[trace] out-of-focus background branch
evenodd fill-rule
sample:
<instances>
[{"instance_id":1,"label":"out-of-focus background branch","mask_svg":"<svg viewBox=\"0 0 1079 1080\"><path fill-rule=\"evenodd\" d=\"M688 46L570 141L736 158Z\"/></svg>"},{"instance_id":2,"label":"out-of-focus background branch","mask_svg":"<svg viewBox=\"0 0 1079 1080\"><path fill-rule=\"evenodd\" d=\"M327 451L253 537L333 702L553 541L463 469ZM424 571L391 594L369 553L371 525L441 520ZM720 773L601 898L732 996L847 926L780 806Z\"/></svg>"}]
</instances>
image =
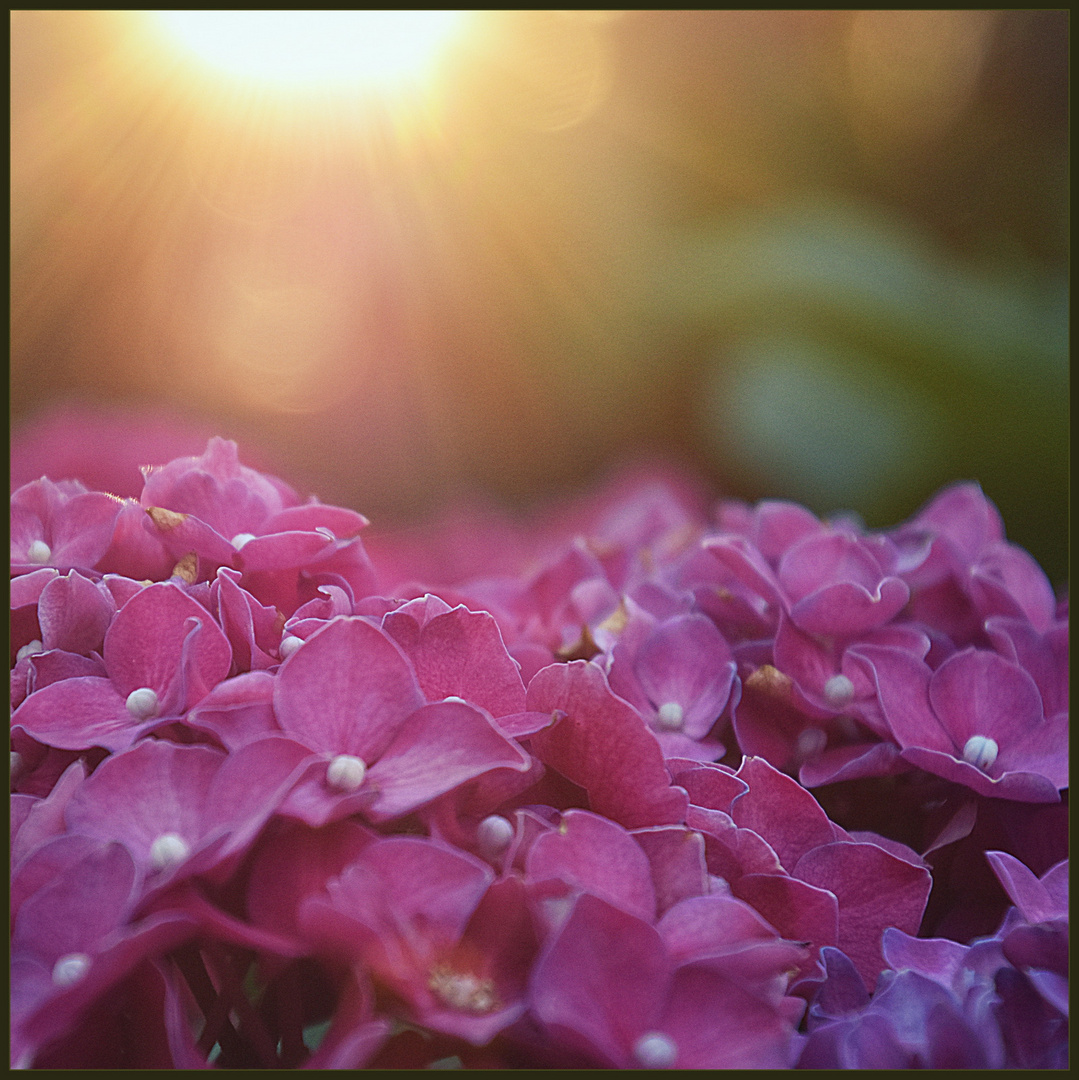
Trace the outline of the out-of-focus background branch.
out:
<instances>
[{"instance_id":1,"label":"out-of-focus background branch","mask_svg":"<svg viewBox=\"0 0 1079 1080\"><path fill-rule=\"evenodd\" d=\"M1032 550L1058 586L1066 580L1068 411L1067 12L1019 11L488 12L467 14L408 91L283 83L199 66L142 12L20 11L12 12L12 414L18 446L13 471L71 455L123 457L125 424L133 446L226 433L300 487L389 523L414 519L465 493L521 504L590 480L617 458L658 452L704 472L723 494L798 498L824 514L849 507L877 526L909 516L941 483L973 477L1002 509L1010 537ZM101 430L89 427L89 407L107 419Z\"/></svg>"}]
</instances>

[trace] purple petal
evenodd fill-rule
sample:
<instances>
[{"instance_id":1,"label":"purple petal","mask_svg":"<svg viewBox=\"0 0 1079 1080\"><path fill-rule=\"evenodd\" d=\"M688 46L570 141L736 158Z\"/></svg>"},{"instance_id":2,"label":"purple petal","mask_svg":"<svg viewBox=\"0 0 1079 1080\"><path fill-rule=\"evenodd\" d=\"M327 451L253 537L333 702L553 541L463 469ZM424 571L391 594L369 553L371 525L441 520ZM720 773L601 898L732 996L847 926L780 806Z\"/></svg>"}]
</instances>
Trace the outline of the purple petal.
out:
<instances>
[{"instance_id":1,"label":"purple petal","mask_svg":"<svg viewBox=\"0 0 1079 1080\"><path fill-rule=\"evenodd\" d=\"M915 937L896 928L892 927L885 930L882 941L882 953L888 966L898 971L908 969L916 971L950 989L968 951L968 947L947 939L940 938L924 939Z\"/></svg>"},{"instance_id":2,"label":"purple petal","mask_svg":"<svg viewBox=\"0 0 1079 1080\"><path fill-rule=\"evenodd\" d=\"M839 904L839 946L852 960L869 989L875 984L877 976L886 966L881 953L881 938L885 927L893 926L912 934L917 933L933 881L927 868L915 866L872 844L838 842L816 848L802 857L792 871L802 880L833 892Z\"/></svg>"},{"instance_id":3,"label":"purple petal","mask_svg":"<svg viewBox=\"0 0 1079 1080\"><path fill-rule=\"evenodd\" d=\"M969 649L948 658L934 674L929 685L930 703L951 738L958 757L962 757L965 744L974 735L994 738L1005 757L992 772L997 775L1008 767L1007 752L1011 747L1022 742L1028 732L1039 725L1043 719L1041 699L1033 680L1025 672L996 654L980 650Z\"/></svg>"},{"instance_id":4,"label":"purple petal","mask_svg":"<svg viewBox=\"0 0 1079 1080\"><path fill-rule=\"evenodd\" d=\"M1067 905L1061 906L1058 900L1054 899L1047 888L1020 860L1002 851L987 851L985 855L997 877L1013 902L1028 922L1034 924L1067 917Z\"/></svg>"}]
</instances>

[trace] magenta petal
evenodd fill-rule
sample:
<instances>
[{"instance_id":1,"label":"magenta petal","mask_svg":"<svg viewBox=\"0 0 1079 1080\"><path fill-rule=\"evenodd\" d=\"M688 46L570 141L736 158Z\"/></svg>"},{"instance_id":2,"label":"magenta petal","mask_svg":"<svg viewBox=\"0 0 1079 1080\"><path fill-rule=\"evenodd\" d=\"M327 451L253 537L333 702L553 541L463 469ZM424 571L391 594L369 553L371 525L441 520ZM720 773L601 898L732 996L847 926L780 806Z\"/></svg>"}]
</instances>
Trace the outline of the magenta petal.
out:
<instances>
[{"instance_id":1,"label":"magenta petal","mask_svg":"<svg viewBox=\"0 0 1079 1080\"><path fill-rule=\"evenodd\" d=\"M808 942L817 947L836 944L839 939L839 907L835 893L826 885L818 885L781 874L747 874L732 884L732 891L736 897L746 902L773 926L787 940Z\"/></svg>"},{"instance_id":2,"label":"magenta petal","mask_svg":"<svg viewBox=\"0 0 1079 1080\"><path fill-rule=\"evenodd\" d=\"M1028 619L1036 631L1043 633L1049 629L1054 617L1056 602L1051 585L1043 570L1029 553L1016 545L997 541L986 547L970 570L969 590L983 617L993 615L1018 616Z\"/></svg>"},{"instance_id":3,"label":"magenta petal","mask_svg":"<svg viewBox=\"0 0 1079 1080\"><path fill-rule=\"evenodd\" d=\"M811 634L851 637L883 625L897 615L907 603L910 593L907 584L896 577L886 577L872 590L857 583L841 582L827 585L793 604L790 610L790 617L797 626Z\"/></svg>"},{"instance_id":4,"label":"magenta petal","mask_svg":"<svg viewBox=\"0 0 1079 1080\"><path fill-rule=\"evenodd\" d=\"M93 569L110 546L116 521L123 502L113 496L98 492L65 493L60 485L41 479L21 489L12 495L12 561L19 562L15 550L20 516L16 511L32 504L40 517L42 536L52 549L49 565L62 569L78 568ZM26 504L21 503L21 494L38 486L45 492L45 499L37 501L32 499Z\"/></svg>"},{"instance_id":5,"label":"magenta petal","mask_svg":"<svg viewBox=\"0 0 1079 1080\"><path fill-rule=\"evenodd\" d=\"M13 795L12 800L12 832L10 850L10 863L13 871L24 858L42 844L65 831L63 815L67 802L86 776L87 770L83 760L75 760L61 775L48 795L41 799L23 795ZM27 800L29 804L25 817L17 823L17 808L22 800ZM12 918L15 905L12 899Z\"/></svg>"},{"instance_id":6,"label":"magenta petal","mask_svg":"<svg viewBox=\"0 0 1079 1080\"><path fill-rule=\"evenodd\" d=\"M483 708L496 718L525 711L525 689L518 664L507 653L498 624L487 612L473 612L459 606L428 620L421 628L414 646L406 648L414 664L420 685L428 700L436 701L448 696L457 696Z\"/></svg>"},{"instance_id":7,"label":"magenta petal","mask_svg":"<svg viewBox=\"0 0 1079 1080\"><path fill-rule=\"evenodd\" d=\"M553 1037L568 1048L588 1053L604 1067L623 1068L633 1064L632 1049L637 1038L654 1028L671 979L672 965L657 931L650 924L586 892L578 897L572 911L532 972L532 1011Z\"/></svg>"},{"instance_id":8,"label":"magenta petal","mask_svg":"<svg viewBox=\"0 0 1079 1080\"><path fill-rule=\"evenodd\" d=\"M739 581L776 608L782 609L786 604L781 586L773 571L759 552L747 541L739 537L721 536L704 540L702 546L713 554Z\"/></svg>"},{"instance_id":9,"label":"magenta petal","mask_svg":"<svg viewBox=\"0 0 1079 1080\"><path fill-rule=\"evenodd\" d=\"M784 867L790 870L802 855L813 848L833 841L834 835L831 822L814 797L794 780L774 768L761 758L745 758L738 772L738 778L748 784L748 791L734 798L730 812L738 827L751 829L765 839L775 851Z\"/></svg>"},{"instance_id":10,"label":"magenta petal","mask_svg":"<svg viewBox=\"0 0 1079 1080\"><path fill-rule=\"evenodd\" d=\"M750 905L732 896L715 893L690 898L674 906L660 920L657 927L673 960L678 964L738 951L756 942L771 942L777 939L776 930Z\"/></svg>"},{"instance_id":11,"label":"magenta petal","mask_svg":"<svg viewBox=\"0 0 1079 1080\"><path fill-rule=\"evenodd\" d=\"M27 697L12 716L12 727L19 726L42 743L62 749L81 750L100 745L110 751L122 750L133 743L144 725L140 725L126 708L125 699L118 694L110 679L87 676L67 679L49 685Z\"/></svg>"},{"instance_id":12,"label":"magenta petal","mask_svg":"<svg viewBox=\"0 0 1079 1080\"><path fill-rule=\"evenodd\" d=\"M996 654L980 650L968 649L945 660L934 674L929 685L929 700L952 740L958 756L962 756L964 746L970 737L979 735L994 738L1003 752L1022 741L1042 720L1041 698L1031 677L1021 669Z\"/></svg>"},{"instance_id":13,"label":"magenta petal","mask_svg":"<svg viewBox=\"0 0 1079 1080\"><path fill-rule=\"evenodd\" d=\"M137 871L131 855L121 844L102 842L85 851L23 902L13 928L11 942L12 953L29 953L51 964L65 954L77 952L95 953L102 942L128 919L136 898Z\"/></svg>"},{"instance_id":14,"label":"magenta petal","mask_svg":"<svg viewBox=\"0 0 1079 1080\"><path fill-rule=\"evenodd\" d=\"M306 747L284 737L272 736L249 743L229 754L212 778L201 812L201 826L204 836L225 835L225 843L215 856L216 862L248 847L284 798L311 756Z\"/></svg>"},{"instance_id":15,"label":"magenta petal","mask_svg":"<svg viewBox=\"0 0 1079 1080\"><path fill-rule=\"evenodd\" d=\"M851 649L849 655L868 663L874 677L886 722L900 747L918 747L953 754L956 748L953 740L930 706L929 685L933 673L925 663L906 652L890 647L863 645Z\"/></svg>"},{"instance_id":16,"label":"magenta petal","mask_svg":"<svg viewBox=\"0 0 1079 1080\"><path fill-rule=\"evenodd\" d=\"M868 989L872 989L878 975L886 966L881 953L881 938L885 927L895 927L909 934L917 933L933 880L927 868L914 865L873 844L838 842L816 848L802 857L793 871L803 881L834 892L839 904L839 946L855 964Z\"/></svg>"},{"instance_id":17,"label":"magenta petal","mask_svg":"<svg viewBox=\"0 0 1079 1080\"><path fill-rule=\"evenodd\" d=\"M263 523L261 531L266 534L294 531L311 532L319 528L329 530L338 539L348 539L359 534L369 523L367 518L352 510L312 500L304 505L288 507L275 513Z\"/></svg>"},{"instance_id":18,"label":"magenta petal","mask_svg":"<svg viewBox=\"0 0 1079 1080\"><path fill-rule=\"evenodd\" d=\"M254 537L243 545L238 559L246 573L284 569L305 566L334 546L337 541L321 532L289 531Z\"/></svg>"},{"instance_id":19,"label":"magenta petal","mask_svg":"<svg viewBox=\"0 0 1079 1080\"><path fill-rule=\"evenodd\" d=\"M382 839L365 847L351 867L328 886L333 907L343 914L378 929L414 925L447 941L459 939L480 899L495 876L490 868L472 856L435 841L417 837L394 836Z\"/></svg>"},{"instance_id":20,"label":"magenta petal","mask_svg":"<svg viewBox=\"0 0 1079 1080\"><path fill-rule=\"evenodd\" d=\"M179 514L159 506L149 506L145 511L144 527L151 537L158 540L174 560L178 561L193 551L198 558L202 577L212 576L212 570L220 565L233 566L236 561L236 550L228 540L200 518L189 514Z\"/></svg>"},{"instance_id":21,"label":"magenta petal","mask_svg":"<svg viewBox=\"0 0 1079 1080\"><path fill-rule=\"evenodd\" d=\"M159 836L170 833L179 837L193 853L205 836L203 817L211 782L227 756L223 752L200 746L183 746L157 739L146 739L124 751L108 757L82 785L69 802L65 814L69 829L105 840L118 840L131 852L142 873L153 874L151 848Z\"/></svg>"},{"instance_id":22,"label":"magenta petal","mask_svg":"<svg viewBox=\"0 0 1079 1080\"><path fill-rule=\"evenodd\" d=\"M140 499L143 506L160 506L179 513L194 515L228 540L242 532L259 532L267 518L298 501L293 491L280 480L265 476L239 462L237 446L234 442L215 437L210 439L202 456L178 457L165 465L143 469L145 482Z\"/></svg>"},{"instance_id":23,"label":"magenta petal","mask_svg":"<svg viewBox=\"0 0 1079 1080\"><path fill-rule=\"evenodd\" d=\"M282 664L276 676L273 701L277 719L285 733L317 751L335 754L351 754L367 762L377 759L410 714L425 703L410 662L398 646L389 637L361 617L348 617L335 620L314 634Z\"/></svg>"},{"instance_id":24,"label":"magenta petal","mask_svg":"<svg viewBox=\"0 0 1079 1080\"><path fill-rule=\"evenodd\" d=\"M246 896L247 916L254 924L286 937L298 937L297 915L300 905L307 896L323 895L327 881L339 875L376 836L353 820L339 821L316 830L299 823L282 820L273 824L258 843L252 864Z\"/></svg>"},{"instance_id":25,"label":"magenta petal","mask_svg":"<svg viewBox=\"0 0 1079 1080\"><path fill-rule=\"evenodd\" d=\"M247 743L268 735L282 733L272 709L272 696L276 680L268 672L245 673L219 683L188 715L185 721L188 726L213 733L226 749L235 750Z\"/></svg>"},{"instance_id":26,"label":"magenta petal","mask_svg":"<svg viewBox=\"0 0 1079 1080\"><path fill-rule=\"evenodd\" d=\"M701 738L707 734L722 712L729 698L735 675L735 666L729 646L710 619L698 613L677 616L662 622L645 638L637 652L634 666L642 688L656 709L668 702L678 703L684 708L683 731L690 737Z\"/></svg>"},{"instance_id":27,"label":"magenta petal","mask_svg":"<svg viewBox=\"0 0 1079 1080\"><path fill-rule=\"evenodd\" d=\"M118 612L105 637L104 660L117 692L125 698L135 689L148 687L156 691L162 704L159 715L181 712L227 676L232 657L228 640L205 608L174 584L166 582L148 586L132 597ZM192 685L183 694L180 683L189 679Z\"/></svg>"},{"instance_id":28,"label":"magenta petal","mask_svg":"<svg viewBox=\"0 0 1079 1080\"><path fill-rule=\"evenodd\" d=\"M42 634L41 640L45 650L62 649L68 652L84 654L101 649L106 631L116 611L116 605L108 591L72 569L67 575L50 580L42 590L38 603L38 619Z\"/></svg>"},{"instance_id":29,"label":"magenta petal","mask_svg":"<svg viewBox=\"0 0 1079 1080\"><path fill-rule=\"evenodd\" d=\"M658 1029L671 1038L679 1052L674 1067L680 1069L780 1069L790 1067L794 1053L794 1029L777 1003L765 1000L735 980L716 971L710 965L696 964L681 967L674 973L669 996L657 1025Z\"/></svg>"},{"instance_id":30,"label":"magenta petal","mask_svg":"<svg viewBox=\"0 0 1079 1080\"><path fill-rule=\"evenodd\" d=\"M262 605L236 582L240 574L222 567L211 587L211 595L215 600L219 620L232 648L234 667L240 671L262 670L279 664L277 652L280 643L283 618L276 609Z\"/></svg>"},{"instance_id":31,"label":"magenta petal","mask_svg":"<svg viewBox=\"0 0 1079 1080\"><path fill-rule=\"evenodd\" d=\"M700 833L682 826L658 826L633 831L631 835L644 851L649 861L656 897L657 914L661 915L681 900L706 894L708 882L704 839Z\"/></svg>"},{"instance_id":32,"label":"magenta petal","mask_svg":"<svg viewBox=\"0 0 1079 1080\"><path fill-rule=\"evenodd\" d=\"M571 885L599 896L633 914L650 921L656 917L656 900L649 861L643 851L626 830L613 822L587 811L574 809L564 812L559 828L538 837L528 853L525 872L531 881L538 882L551 877L559 878Z\"/></svg>"},{"instance_id":33,"label":"magenta petal","mask_svg":"<svg viewBox=\"0 0 1079 1080\"><path fill-rule=\"evenodd\" d=\"M530 710L552 712L559 709L566 714L557 724L532 736L529 744L537 757L588 791L591 809L629 828L682 822L688 801L684 791L671 786L659 744L632 707L612 693L600 668L589 661L550 665L536 674L528 686L527 703Z\"/></svg>"},{"instance_id":34,"label":"magenta petal","mask_svg":"<svg viewBox=\"0 0 1079 1080\"><path fill-rule=\"evenodd\" d=\"M531 757L514 742L504 736L492 720L465 702L445 701L420 707L399 727L390 744L369 770L365 781L378 793L366 813L371 819L380 821L398 817L469 780L492 769L509 767L524 772L531 764Z\"/></svg>"}]
</instances>

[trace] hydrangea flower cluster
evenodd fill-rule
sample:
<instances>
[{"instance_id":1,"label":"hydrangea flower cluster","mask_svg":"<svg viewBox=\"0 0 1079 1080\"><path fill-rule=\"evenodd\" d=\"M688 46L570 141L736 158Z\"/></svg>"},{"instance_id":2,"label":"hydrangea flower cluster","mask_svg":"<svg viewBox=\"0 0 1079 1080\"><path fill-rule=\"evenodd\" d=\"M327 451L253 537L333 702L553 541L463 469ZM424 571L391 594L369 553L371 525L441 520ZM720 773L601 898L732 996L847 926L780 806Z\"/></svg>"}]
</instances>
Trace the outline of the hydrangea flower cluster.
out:
<instances>
[{"instance_id":1,"label":"hydrangea flower cluster","mask_svg":"<svg viewBox=\"0 0 1079 1080\"><path fill-rule=\"evenodd\" d=\"M11 496L12 1065L37 1068L392 1067L722 1068L727 1067L1063 1067L1067 1056L1067 610L1033 559L1005 540L1000 515L974 484L952 486L901 527L873 533L847 517L824 521L791 502L702 504L681 480L644 472L527 526L462 510L423 532L360 539L367 520L241 465L235 443L212 438L204 454L148 469L137 501L43 478Z\"/></svg>"}]
</instances>

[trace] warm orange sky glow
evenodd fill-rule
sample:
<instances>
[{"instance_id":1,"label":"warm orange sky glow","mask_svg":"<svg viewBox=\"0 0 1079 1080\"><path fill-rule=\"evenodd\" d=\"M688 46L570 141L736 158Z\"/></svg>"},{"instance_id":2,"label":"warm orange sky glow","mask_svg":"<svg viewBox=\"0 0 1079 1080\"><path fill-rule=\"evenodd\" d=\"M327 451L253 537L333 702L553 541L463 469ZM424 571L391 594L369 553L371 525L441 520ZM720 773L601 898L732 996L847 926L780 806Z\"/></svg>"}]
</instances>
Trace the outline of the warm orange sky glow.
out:
<instances>
[{"instance_id":1,"label":"warm orange sky glow","mask_svg":"<svg viewBox=\"0 0 1079 1080\"><path fill-rule=\"evenodd\" d=\"M175 45L222 74L282 87L329 88L363 87L387 90L423 77L462 24L463 11L164 11L151 13L154 22Z\"/></svg>"}]
</instances>

